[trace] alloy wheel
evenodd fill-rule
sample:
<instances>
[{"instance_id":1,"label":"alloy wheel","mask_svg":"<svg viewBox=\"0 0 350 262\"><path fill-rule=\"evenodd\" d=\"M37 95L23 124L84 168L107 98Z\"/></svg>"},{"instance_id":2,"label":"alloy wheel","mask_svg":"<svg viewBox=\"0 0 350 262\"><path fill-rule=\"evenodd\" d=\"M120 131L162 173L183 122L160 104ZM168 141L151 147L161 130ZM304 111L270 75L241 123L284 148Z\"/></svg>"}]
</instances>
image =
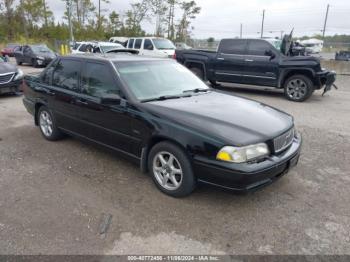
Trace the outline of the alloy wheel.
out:
<instances>
[{"instance_id":1,"label":"alloy wheel","mask_svg":"<svg viewBox=\"0 0 350 262\"><path fill-rule=\"evenodd\" d=\"M41 129L43 133L46 137L50 137L52 135L53 131L53 122L50 115L47 111L41 111L39 120L40 126Z\"/></svg>"},{"instance_id":2,"label":"alloy wheel","mask_svg":"<svg viewBox=\"0 0 350 262\"><path fill-rule=\"evenodd\" d=\"M301 79L294 79L290 81L289 81L287 85L287 90L286 90L289 97L294 100L303 98L307 93L307 89L308 89L306 82Z\"/></svg>"},{"instance_id":3,"label":"alloy wheel","mask_svg":"<svg viewBox=\"0 0 350 262\"><path fill-rule=\"evenodd\" d=\"M168 152L163 151L158 153L154 158L153 163L153 173L156 179L160 186L167 190L171 190L172 191L178 189L181 185L183 178L183 172L180 164L176 157L172 154Z\"/></svg>"}]
</instances>

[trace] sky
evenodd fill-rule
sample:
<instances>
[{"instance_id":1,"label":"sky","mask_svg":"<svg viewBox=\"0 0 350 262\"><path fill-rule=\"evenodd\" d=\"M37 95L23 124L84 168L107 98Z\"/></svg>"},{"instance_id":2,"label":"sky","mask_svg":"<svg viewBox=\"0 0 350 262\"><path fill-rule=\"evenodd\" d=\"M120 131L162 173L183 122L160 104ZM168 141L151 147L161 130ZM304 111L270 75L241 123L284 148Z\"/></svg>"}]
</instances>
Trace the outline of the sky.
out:
<instances>
[{"instance_id":1,"label":"sky","mask_svg":"<svg viewBox=\"0 0 350 262\"><path fill-rule=\"evenodd\" d=\"M290 32L294 27L294 34L297 36L321 34L326 14L327 4L330 4L326 31L326 35L343 34L350 34L350 0L240 0L196 0L197 4L202 8L201 12L192 23L193 29L192 33L195 38L203 38L213 37L216 39L239 36L241 23L242 29L243 37L253 37L260 36L263 10L265 11L264 36L272 37L281 36L281 31ZM110 0L110 4L104 4L103 9L107 9L106 14L110 11L114 10L121 14L127 10L132 2L136 2L136 0ZM60 0L46 0L54 14L57 21L62 20L63 13L65 8L64 2ZM153 33L156 25L152 22L144 22L143 27L147 33ZM177 10L177 14L180 15L181 10Z\"/></svg>"}]
</instances>

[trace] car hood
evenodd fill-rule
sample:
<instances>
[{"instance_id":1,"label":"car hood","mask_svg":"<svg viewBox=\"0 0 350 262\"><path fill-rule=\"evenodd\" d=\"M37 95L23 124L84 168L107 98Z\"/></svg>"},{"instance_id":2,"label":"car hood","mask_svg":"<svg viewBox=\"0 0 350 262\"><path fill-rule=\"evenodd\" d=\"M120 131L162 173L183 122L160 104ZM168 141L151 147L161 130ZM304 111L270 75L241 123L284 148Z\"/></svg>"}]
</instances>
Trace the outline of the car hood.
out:
<instances>
[{"instance_id":1,"label":"car hood","mask_svg":"<svg viewBox=\"0 0 350 262\"><path fill-rule=\"evenodd\" d=\"M12 72L17 72L17 70L16 66L7 62L0 62L0 74L4 74Z\"/></svg>"},{"instance_id":2,"label":"car hood","mask_svg":"<svg viewBox=\"0 0 350 262\"><path fill-rule=\"evenodd\" d=\"M293 126L293 117L281 111L261 103L247 99L241 98L225 92L217 91L183 98L170 100L149 102L144 104L150 113L163 119L166 119L181 126L184 126L197 132L221 141L229 145L239 146L252 144L269 140L281 134Z\"/></svg>"}]
</instances>

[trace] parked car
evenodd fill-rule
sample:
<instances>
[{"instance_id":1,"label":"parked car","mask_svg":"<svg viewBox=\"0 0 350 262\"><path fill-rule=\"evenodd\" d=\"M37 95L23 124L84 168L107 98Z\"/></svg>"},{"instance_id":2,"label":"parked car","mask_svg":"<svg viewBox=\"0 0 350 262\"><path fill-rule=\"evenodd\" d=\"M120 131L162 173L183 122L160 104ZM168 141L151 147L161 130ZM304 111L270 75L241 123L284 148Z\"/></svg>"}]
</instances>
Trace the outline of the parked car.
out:
<instances>
[{"instance_id":1,"label":"parked car","mask_svg":"<svg viewBox=\"0 0 350 262\"><path fill-rule=\"evenodd\" d=\"M91 41L93 42L79 42L78 48L72 49L72 54L94 53L107 53L108 51L120 49L125 49L125 47L120 44L116 43L106 42L97 42Z\"/></svg>"},{"instance_id":2,"label":"parked car","mask_svg":"<svg viewBox=\"0 0 350 262\"><path fill-rule=\"evenodd\" d=\"M336 78L335 72L331 72L321 68L320 59L309 56L293 56L291 50L292 43L290 37L286 37L278 50L269 40L261 39L224 39L221 41L217 51L197 50L176 50L176 58L178 62L186 66L199 77L204 80L208 80L215 86L218 82L222 82L274 87L280 89L284 89L284 93L287 99L298 102L302 102L309 98L316 89L320 89L324 87L324 92L329 91L334 83Z\"/></svg>"},{"instance_id":3,"label":"parked car","mask_svg":"<svg viewBox=\"0 0 350 262\"><path fill-rule=\"evenodd\" d=\"M4 62L0 57L0 94L9 93L15 93L20 91L21 84L24 76L23 72L14 65L10 63L6 62Z\"/></svg>"},{"instance_id":4,"label":"parked car","mask_svg":"<svg viewBox=\"0 0 350 262\"><path fill-rule=\"evenodd\" d=\"M14 51L14 55L16 60L17 65L21 65L24 63L29 64L35 67L44 66L48 65L52 60L56 58L57 55L50 49L45 45L43 44L37 44L35 45L27 45L16 47Z\"/></svg>"},{"instance_id":5,"label":"parked car","mask_svg":"<svg viewBox=\"0 0 350 262\"><path fill-rule=\"evenodd\" d=\"M121 44L125 47L126 47L127 42L129 38L127 37L112 37L109 39L109 43L110 42Z\"/></svg>"},{"instance_id":6,"label":"parked car","mask_svg":"<svg viewBox=\"0 0 350 262\"><path fill-rule=\"evenodd\" d=\"M19 46L20 46L20 44L12 43L9 44L5 46L7 47L4 47L1 51L2 56L6 56L13 57L14 55L14 49Z\"/></svg>"},{"instance_id":7,"label":"parked car","mask_svg":"<svg viewBox=\"0 0 350 262\"><path fill-rule=\"evenodd\" d=\"M198 182L210 184L241 191L253 190L267 185L281 177L298 163L301 145L301 138L294 126L293 117L281 111L260 103L210 88L187 69L173 60L118 54L120 55L88 56L84 55L59 57L38 76L26 76L24 82L24 106L34 116L35 124L39 126L43 137L51 141L59 139L65 133L105 146L136 162L144 172L149 171L157 187L163 192L171 196L180 197L190 194Z\"/></svg>"},{"instance_id":8,"label":"parked car","mask_svg":"<svg viewBox=\"0 0 350 262\"><path fill-rule=\"evenodd\" d=\"M350 51L340 51L336 53L335 56L335 60L342 61L350 61Z\"/></svg>"},{"instance_id":9,"label":"parked car","mask_svg":"<svg viewBox=\"0 0 350 262\"><path fill-rule=\"evenodd\" d=\"M182 50L186 50L191 49L193 48L185 43L181 42L177 42L176 44L175 42L176 49Z\"/></svg>"},{"instance_id":10,"label":"parked car","mask_svg":"<svg viewBox=\"0 0 350 262\"><path fill-rule=\"evenodd\" d=\"M176 47L174 45L170 40L162 38L152 37L141 37L139 38L130 38L127 43L126 47L130 49L135 49L139 51L139 55L143 55L156 57L167 58L165 57L171 58L174 56Z\"/></svg>"}]
</instances>

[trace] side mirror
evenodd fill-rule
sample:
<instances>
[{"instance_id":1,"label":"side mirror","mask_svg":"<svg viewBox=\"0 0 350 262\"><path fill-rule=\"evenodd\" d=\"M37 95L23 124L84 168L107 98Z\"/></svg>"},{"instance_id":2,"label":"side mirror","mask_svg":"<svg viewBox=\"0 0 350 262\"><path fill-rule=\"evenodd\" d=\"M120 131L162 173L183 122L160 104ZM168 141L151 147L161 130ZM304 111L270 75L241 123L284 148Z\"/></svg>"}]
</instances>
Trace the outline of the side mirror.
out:
<instances>
[{"instance_id":1,"label":"side mirror","mask_svg":"<svg viewBox=\"0 0 350 262\"><path fill-rule=\"evenodd\" d=\"M116 105L120 104L121 101L121 97L117 94L107 94L103 95L100 99L100 103L106 105Z\"/></svg>"},{"instance_id":2,"label":"side mirror","mask_svg":"<svg viewBox=\"0 0 350 262\"><path fill-rule=\"evenodd\" d=\"M271 51L273 50L266 50L265 52L265 56L269 56L271 61L273 59L277 56Z\"/></svg>"}]
</instances>

